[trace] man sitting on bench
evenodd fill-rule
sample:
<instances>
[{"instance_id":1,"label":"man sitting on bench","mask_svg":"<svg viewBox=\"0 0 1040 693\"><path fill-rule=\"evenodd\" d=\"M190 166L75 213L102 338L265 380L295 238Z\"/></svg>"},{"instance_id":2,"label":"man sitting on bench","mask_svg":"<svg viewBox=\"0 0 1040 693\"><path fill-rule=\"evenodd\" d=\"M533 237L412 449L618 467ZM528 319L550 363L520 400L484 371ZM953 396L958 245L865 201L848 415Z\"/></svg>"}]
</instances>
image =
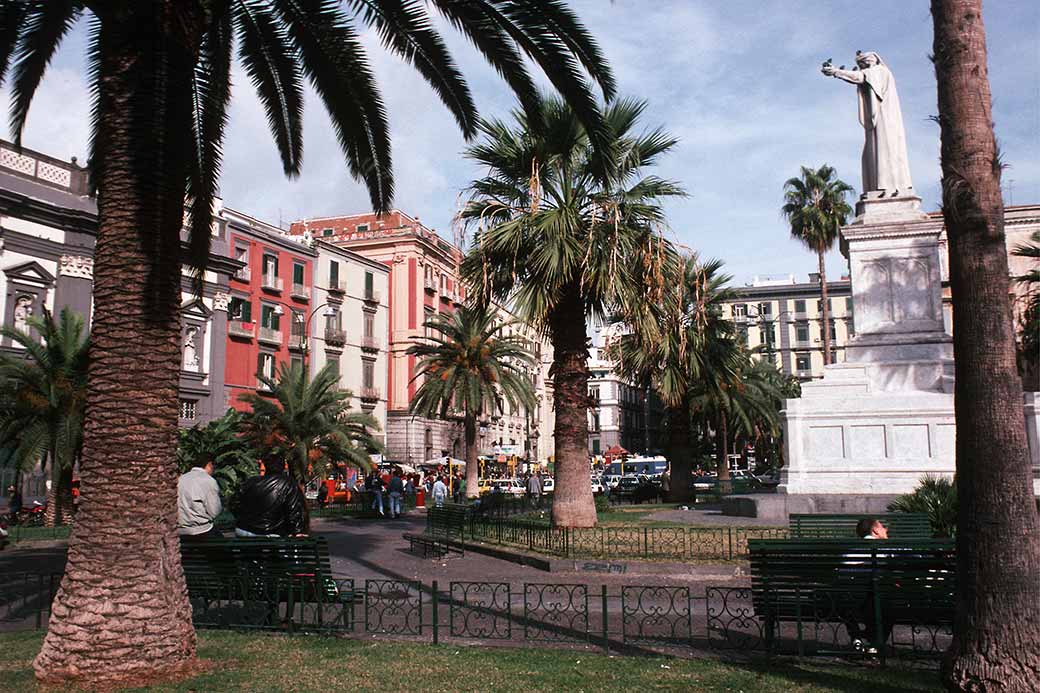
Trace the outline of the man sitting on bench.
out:
<instances>
[{"instance_id":1,"label":"man sitting on bench","mask_svg":"<svg viewBox=\"0 0 1040 693\"><path fill-rule=\"evenodd\" d=\"M876 619L874 611L874 595L872 587L867 593L864 601L858 613L848 615L844 621L854 649L869 654L878 654L874 638L878 635ZM859 520L856 531L858 537L865 540L888 540L888 531L884 524L873 516ZM869 579L871 568L868 563L871 557L869 553L847 554L849 568L842 570L851 573L861 573L860 578ZM882 614L881 643L887 642L892 630L891 620L882 605ZM864 628L859 627L861 622L865 624Z\"/></svg>"},{"instance_id":2,"label":"man sitting on bench","mask_svg":"<svg viewBox=\"0 0 1040 693\"><path fill-rule=\"evenodd\" d=\"M284 461L279 454L269 453L263 457L264 475L250 478L245 482L240 490L235 532L236 537L279 536L306 536L305 500L299 485L286 474Z\"/></svg>"}]
</instances>

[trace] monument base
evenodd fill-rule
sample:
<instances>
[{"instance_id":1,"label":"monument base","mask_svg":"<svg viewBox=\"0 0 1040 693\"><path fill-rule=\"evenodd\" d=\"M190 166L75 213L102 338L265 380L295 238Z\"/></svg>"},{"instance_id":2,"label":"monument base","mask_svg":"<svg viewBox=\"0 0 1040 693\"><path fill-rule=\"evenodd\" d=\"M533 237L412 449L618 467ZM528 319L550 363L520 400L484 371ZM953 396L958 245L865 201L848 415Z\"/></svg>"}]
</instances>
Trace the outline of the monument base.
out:
<instances>
[{"instance_id":1,"label":"monument base","mask_svg":"<svg viewBox=\"0 0 1040 693\"><path fill-rule=\"evenodd\" d=\"M760 494L726 497L722 503L722 514L728 516L745 517L774 521L778 524L788 524L790 514L804 513L813 514L825 514L829 513L873 515L887 512L887 506L898 496L893 494L804 494L794 495L779 493L775 494Z\"/></svg>"}]
</instances>

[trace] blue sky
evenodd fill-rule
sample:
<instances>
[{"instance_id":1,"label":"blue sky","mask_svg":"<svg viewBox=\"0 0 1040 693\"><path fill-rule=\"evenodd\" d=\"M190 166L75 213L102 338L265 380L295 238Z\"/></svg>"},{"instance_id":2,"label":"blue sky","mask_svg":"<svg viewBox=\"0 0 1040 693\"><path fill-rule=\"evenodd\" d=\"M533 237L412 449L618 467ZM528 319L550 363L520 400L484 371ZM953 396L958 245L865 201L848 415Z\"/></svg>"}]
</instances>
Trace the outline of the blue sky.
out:
<instances>
[{"instance_id":1,"label":"blue sky","mask_svg":"<svg viewBox=\"0 0 1040 693\"><path fill-rule=\"evenodd\" d=\"M803 281L816 259L790 238L779 212L783 180L797 174L799 165L829 163L858 191L862 131L857 121L854 88L819 74L819 65L826 57L851 67L856 49L879 51L894 72L901 99L915 187L929 210L939 204L939 130L929 118L937 112L934 73L931 66L932 26L927 3L902 0L804 2L759 0L716 2L688 0L581 0L571 3L601 43L615 71L622 94L648 100L647 126L661 125L680 138L680 146L660 164L658 174L682 182L691 197L668 205L671 234L705 256L722 258L739 284L757 275L797 274ZM349 177L320 103L310 93L305 114L304 172L295 182L285 180L262 112L245 75L238 68L221 191L228 205L273 222L367 210L367 193ZM368 34L365 39L391 116L398 206L448 236L463 188L481 172L461 155L464 143L450 116L420 79ZM1005 202L1040 203L1040 4L1030 0L992 0L984 6L997 133L1009 168L1005 174ZM59 157L86 155L88 99L83 76L83 26L78 27L57 56L32 108L24 144ZM482 115L502 116L513 104L509 91L465 41L446 28L444 33L469 80ZM832 276L844 271L844 261L836 249L827 260Z\"/></svg>"}]
</instances>

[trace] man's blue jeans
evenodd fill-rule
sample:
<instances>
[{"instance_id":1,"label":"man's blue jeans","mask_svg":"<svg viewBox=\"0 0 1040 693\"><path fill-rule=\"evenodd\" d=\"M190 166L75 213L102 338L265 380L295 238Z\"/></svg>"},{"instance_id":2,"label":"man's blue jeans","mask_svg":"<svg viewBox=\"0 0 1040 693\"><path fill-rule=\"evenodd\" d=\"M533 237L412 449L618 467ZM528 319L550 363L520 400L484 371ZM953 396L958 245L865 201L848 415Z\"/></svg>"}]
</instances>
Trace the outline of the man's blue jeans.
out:
<instances>
[{"instance_id":1,"label":"man's blue jeans","mask_svg":"<svg viewBox=\"0 0 1040 693\"><path fill-rule=\"evenodd\" d=\"M401 515L401 508L402 494L397 492L392 492L389 494L390 506L390 514L395 517Z\"/></svg>"},{"instance_id":2,"label":"man's blue jeans","mask_svg":"<svg viewBox=\"0 0 1040 693\"><path fill-rule=\"evenodd\" d=\"M374 497L372 507L373 511L377 509L380 514L384 514L383 500L382 496L382 492L376 491L372 493Z\"/></svg>"}]
</instances>

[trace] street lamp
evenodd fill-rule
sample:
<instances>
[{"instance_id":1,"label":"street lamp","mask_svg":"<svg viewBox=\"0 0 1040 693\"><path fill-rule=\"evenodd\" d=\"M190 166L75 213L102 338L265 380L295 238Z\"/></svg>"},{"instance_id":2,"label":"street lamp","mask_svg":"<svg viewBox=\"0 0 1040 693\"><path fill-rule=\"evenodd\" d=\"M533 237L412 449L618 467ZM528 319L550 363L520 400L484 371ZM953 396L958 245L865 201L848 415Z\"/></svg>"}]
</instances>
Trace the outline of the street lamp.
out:
<instances>
[{"instance_id":1,"label":"street lamp","mask_svg":"<svg viewBox=\"0 0 1040 693\"><path fill-rule=\"evenodd\" d=\"M311 321L317 312L324 307L323 317L333 317L337 314L337 310L328 303L324 303L314 308L306 318L301 314L296 314L296 322L304 325L303 333L301 341L301 345L303 353L303 361L305 370L309 366L308 362L309 352L309 338ZM277 306L276 312L281 315L281 306Z\"/></svg>"}]
</instances>

